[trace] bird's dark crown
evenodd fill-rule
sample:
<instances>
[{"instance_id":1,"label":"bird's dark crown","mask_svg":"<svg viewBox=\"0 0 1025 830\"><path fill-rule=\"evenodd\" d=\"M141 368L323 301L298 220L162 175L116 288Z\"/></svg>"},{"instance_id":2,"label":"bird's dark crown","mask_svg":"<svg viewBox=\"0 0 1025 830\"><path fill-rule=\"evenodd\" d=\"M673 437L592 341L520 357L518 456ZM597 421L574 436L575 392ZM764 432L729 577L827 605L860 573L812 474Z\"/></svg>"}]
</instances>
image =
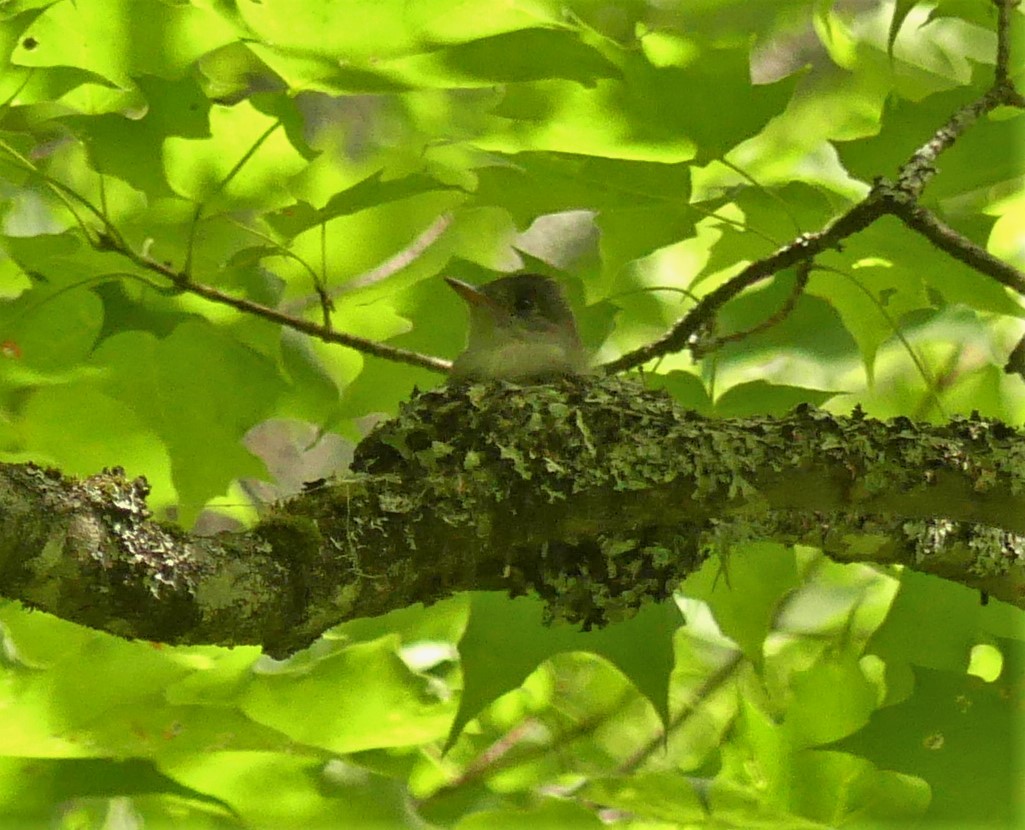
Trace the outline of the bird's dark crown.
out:
<instances>
[{"instance_id":1,"label":"bird's dark crown","mask_svg":"<svg viewBox=\"0 0 1025 830\"><path fill-rule=\"evenodd\" d=\"M520 274L500 278L479 287L479 291L498 305L508 310L516 316L525 318L536 316L555 322L561 322L572 318L572 313L562 293L560 286L552 279L536 274Z\"/></svg>"}]
</instances>

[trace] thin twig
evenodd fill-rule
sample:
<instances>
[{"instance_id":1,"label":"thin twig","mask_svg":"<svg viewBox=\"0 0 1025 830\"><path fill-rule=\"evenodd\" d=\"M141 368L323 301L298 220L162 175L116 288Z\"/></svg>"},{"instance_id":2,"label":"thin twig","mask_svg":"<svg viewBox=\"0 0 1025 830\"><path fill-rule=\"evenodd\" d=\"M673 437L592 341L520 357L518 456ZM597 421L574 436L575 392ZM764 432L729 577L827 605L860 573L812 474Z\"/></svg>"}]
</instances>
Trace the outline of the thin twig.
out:
<instances>
[{"instance_id":1,"label":"thin twig","mask_svg":"<svg viewBox=\"0 0 1025 830\"><path fill-rule=\"evenodd\" d=\"M454 777L425 799L422 804L441 797L516 764L529 764L537 758L550 755L572 742L591 734L597 729L621 714L625 707L633 702L635 693L626 688L605 711L582 718L572 725L556 734L548 741L529 740L540 730L547 731L547 727L536 717L529 717L512 727L471 761Z\"/></svg>"},{"instance_id":2,"label":"thin twig","mask_svg":"<svg viewBox=\"0 0 1025 830\"><path fill-rule=\"evenodd\" d=\"M453 214L445 213L438 217L405 248L371 270L348 281L340 288L338 293L352 291L373 285L391 276L409 265L421 256L448 228L454 220Z\"/></svg>"},{"instance_id":3,"label":"thin twig","mask_svg":"<svg viewBox=\"0 0 1025 830\"><path fill-rule=\"evenodd\" d=\"M327 286L327 255L326 251L327 245L327 231L325 222L320 222L320 270L315 279L314 284L316 294L319 300L322 316L323 327L329 330L333 328L331 315L334 310L334 305Z\"/></svg>"},{"instance_id":4,"label":"thin twig","mask_svg":"<svg viewBox=\"0 0 1025 830\"><path fill-rule=\"evenodd\" d=\"M442 373L450 371L451 361L407 350L330 329L247 299L230 295L192 279L187 270L189 259L187 255L185 267L180 270L134 250L105 213L76 191L40 170L11 146L0 140L0 148L23 169L38 177L62 200L81 230L86 241L97 250L117 253L144 269L167 279L177 291L192 293L206 299L302 332L326 342L347 346L360 352ZM102 231L90 230L71 202L79 203L103 225ZM269 134L269 129L233 168L217 188L222 189ZM203 206L197 205L196 220L192 225L193 233Z\"/></svg>"},{"instance_id":5,"label":"thin twig","mask_svg":"<svg viewBox=\"0 0 1025 830\"><path fill-rule=\"evenodd\" d=\"M706 677L699 687L693 692L688 703L669 723L667 732L672 732L682 727L717 690L733 677L737 671L747 661L742 651L736 649L722 665ZM652 754L665 746L666 733L660 732L618 766L617 773L623 775L633 772Z\"/></svg>"},{"instance_id":6,"label":"thin twig","mask_svg":"<svg viewBox=\"0 0 1025 830\"><path fill-rule=\"evenodd\" d=\"M998 18L997 31L997 45L995 75L995 81L998 86L1006 85L1009 81L1010 43L1011 13L1020 4L1020 0L992 0L997 9Z\"/></svg>"},{"instance_id":7,"label":"thin twig","mask_svg":"<svg viewBox=\"0 0 1025 830\"><path fill-rule=\"evenodd\" d=\"M848 280L864 294L867 301L875 307L876 311L885 321L892 334L900 343L914 365L923 381L927 391L931 394L938 411L946 418L947 414L944 406L936 391L936 381L933 377L926 363L914 348L907 336L886 306L875 292L868 287L852 273L830 266L822 266L821 270L832 272Z\"/></svg>"},{"instance_id":8,"label":"thin twig","mask_svg":"<svg viewBox=\"0 0 1025 830\"><path fill-rule=\"evenodd\" d=\"M343 294L373 285L391 276L409 265L422 255L447 229L453 221L453 214L446 213L437 218L405 248L372 269L330 290L327 294L332 300ZM287 313L297 314L321 301L319 295L315 294L310 296L299 298L286 304L283 308Z\"/></svg>"},{"instance_id":9,"label":"thin twig","mask_svg":"<svg viewBox=\"0 0 1025 830\"><path fill-rule=\"evenodd\" d=\"M718 337L703 343L697 343L690 349L696 359L729 343L743 340L767 330L779 324L791 314L797 302L807 285L810 275L812 264L812 259L806 259L796 264L796 277L794 285L784 303L777 311L751 328Z\"/></svg>"},{"instance_id":10,"label":"thin twig","mask_svg":"<svg viewBox=\"0 0 1025 830\"><path fill-rule=\"evenodd\" d=\"M748 288L786 268L793 266L839 244L844 239L869 226L885 211L878 197L872 193L821 231L801 235L763 259L753 262L737 275L707 295L660 339L626 354L603 366L603 371L610 374L636 367L660 356L679 351L690 346L699 334L708 328L721 307Z\"/></svg>"},{"instance_id":11,"label":"thin twig","mask_svg":"<svg viewBox=\"0 0 1025 830\"><path fill-rule=\"evenodd\" d=\"M211 198L221 193L265 142L283 123L279 119L274 122L259 136L219 182L207 198ZM205 205L205 201L197 203L191 222L185 260L181 271L186 274L190 274L198 225Z\"/></svg>"},{"instance_id":12,"label":"thin twig","mask_svg":"<svg viewBox=\"0 0 1025 830\"><path fill-rule=\"evenodd\" d=\"M930 211L915 203L895 199L890 205L890 212L899 219L910 229L922 235L941 250L979 272L987 275L1021 295L1025 295L1025 273L990 253L945 223Z\"/></svg>"},{"instance_id":13,"label":"thin twig","mask_svg":"<svg viewBox=\"0 0 1025 830\"><path fill-rule=\"evenodd\" d=\"M952 115L948 121L933 134L927 142L917 149L901 167L898 177L898 187L913 198L918 198L928 183L937 172L935 163L939 155L950 148L980 117L988 113L1005 102L1005 91L1000 87L994 87L981 98L964 106Z\"/></svg>"},{"instance_id":14,"label":"thin twig","mask_svg":"<svg viewBox=\"0 0 1025 830\"><path fill-rule=\"evenodd\" d=\"M299 331L328 343L334 343L358 350L363 353L447 374L451 367L451 361L407 350L364 338L329 329L317 324L241 297L232 296L212 287L195 281L182 271L176 271L173 267L137 253L128 248L109 248L122 254L141 267L164 276L180 291L195 294L216 303L232 307L241 312L254 315Z\"/></svg>"}]
</instances>

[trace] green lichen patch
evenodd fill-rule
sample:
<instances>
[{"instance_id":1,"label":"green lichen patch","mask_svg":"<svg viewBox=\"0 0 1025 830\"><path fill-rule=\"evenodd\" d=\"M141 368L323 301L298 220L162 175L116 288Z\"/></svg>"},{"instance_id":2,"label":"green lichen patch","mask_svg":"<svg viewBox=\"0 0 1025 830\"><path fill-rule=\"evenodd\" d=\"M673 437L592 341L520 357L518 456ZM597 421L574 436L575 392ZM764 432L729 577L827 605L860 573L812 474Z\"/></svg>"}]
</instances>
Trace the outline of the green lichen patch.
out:
<instances>
[{"instance_id":1,"label":"green lichen patch","mask_svg":"<svg viewBox=\"0 0 1025 830\"><path fill-rule=\"evenodd\" d=\"M700 452L695 451L699 423L664 395L623 379L569 378L548 385L522 386L501 382L448 387L419 396L403 406L398 418L380 425L358 446L353 467L362 474L392 477L399 490L374 487L381 512L401 512L409 527L439 521L469 541L463 553L449 550L423 566L444 572L450 554L477 573L495 577L514 594L532 589L546 599L551 615L593 626L630 615L645 599L665 597L698 561L691 536L647 518L625 519L621 532L590 532L588 517L611 508L616 493L638 493L701 470ZM722 475L720 465L708 464L695 490L731 492L743 478ZM746 439L709 444L707 451L721 460L723 454L746 452ZM553 522L551 506L568 505L565 510L580 510L576 523ZM409 548L432 550L429 544L410 533ZM393 573L401 566L393 557L387 568Z\"/></svg>"},{"instance_id":2,"label":"green lichen patch","mask_svg":"<svg viewBox=\"0 0 1025 830\"><path fill-rule=\"evenodd\" d=\"M197 571L189 554L188 535L175 525L151 521L151 513L146 503L149 492L148 482L142 476L129 481L122 468L116 467L71 484L67 506L87 508L103 522L115 547L97 545L95 553L101 560L97 563L117 579L118 572L127 572L123 578L127 582L139 576L153 597L159 597L165 592L178 593L192 584Z\"/></svg>"},{"instance_id":3,"label":"green lichen patch","mask_svg":"<svg viewBox=\"0 0 1025 830\"><path fill-rule=\"evenodd\" d=\"M551 616L594 626L630 615L644 600L664 597L713 551L724 552L739 540L820 538L842 559L863 548L858 537L871 534L869 558L898 557L913 546L901 531L884 544L877 521L864 528L864 517L892 510L893 515L929 521L964 503L965 492L981 500L970 511L982 520L1000 513L991 493L1012 491L1022 476L1018 433L979 418L957 419L944 426L917 425L904 418L882 423L857 411L845 418L802 405L783 418L709 419L678 407L668 396L620 378L574 377L543 385L521 386L505 382L449 386L414 397L392 421L382 423L356 448L353 480L306 494L282 509L311 518L334 554L323 561L324 590L338 597L337 582L363 587L345 594L353 616L436 599L456 590L504 588L514 594L531 591L546 599ZM988 574L1020 562L1007 546L982 546L981 536L972 560ZM918 553L938 550L923 544Z\"/></svg>"}]
</instances>

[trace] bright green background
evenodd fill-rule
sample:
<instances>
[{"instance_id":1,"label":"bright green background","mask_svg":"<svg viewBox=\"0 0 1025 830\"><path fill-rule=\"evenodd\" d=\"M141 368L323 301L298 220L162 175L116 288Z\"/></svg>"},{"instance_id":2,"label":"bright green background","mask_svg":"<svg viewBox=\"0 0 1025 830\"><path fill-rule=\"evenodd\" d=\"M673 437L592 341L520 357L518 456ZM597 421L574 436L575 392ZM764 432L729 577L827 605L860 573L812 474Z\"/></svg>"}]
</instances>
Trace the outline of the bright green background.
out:
<instances>
[{"instance_id":1,"label":"bright green background","mask_svg":"<svg viewBox=\"0 0 1025 830\"><path fill-rule=\"evenodd\" d=\"M116 464L151 480L155 513L206 530L252 521L260 504L343 467L354 441L414 390L440 383L440 376L320 343L196 297L175 294L162 278L88 242L108 221L138 251L191 272L198 282L318 321L317 283L334 294L337 330L449 358L461 348L465 313L440 276L479 280L528 267L564 283L587 343L603 361L650 340L741 267L842 212L909 157L958 106L982 94L993 75L995 8L986 0L839 4L793 0L672 2L555 0L14 0L0 5L0 458L49 464L79 476ZM676 601L595 634L545 627L537 601L476 594L338 627L307 651L279 664L251 649L171 648L120 640L5 603L0 611L0 827L402 827L421 821L462 828L596 827L615 816L635 827L1016 826L1025 815L1023 613L933 578L830 563L816 551L747 543L731 551L727 580L715 558L683 585ZM1021 329L1021 301L887 218L824 256L788 320L695 362L679 354L647 367L646 381L711 417L782 413L799 402L935 421L973 410L1020 425L1025 414L1022 380L1000 370ZM1025 114L1007 109L982 120L945 155L923 202L973 241L1025 268ZM719 335L754 327L787 300L794 275L785 273L731 302L719 317ZM1020 68L1025 18L1016 11L1012 48Z\"/></svg>"}]
</instances>

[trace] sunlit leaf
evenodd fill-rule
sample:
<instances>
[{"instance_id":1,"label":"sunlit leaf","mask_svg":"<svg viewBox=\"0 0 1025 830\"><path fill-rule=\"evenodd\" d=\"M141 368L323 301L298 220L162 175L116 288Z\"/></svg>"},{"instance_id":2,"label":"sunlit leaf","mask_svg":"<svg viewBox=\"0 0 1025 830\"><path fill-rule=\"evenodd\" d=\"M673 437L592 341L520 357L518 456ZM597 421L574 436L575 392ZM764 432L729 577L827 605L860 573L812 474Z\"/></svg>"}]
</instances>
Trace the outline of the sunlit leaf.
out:
<instances>
[{"instance_id":1,"label":"sunlit leaf","mask_svg":"<svg viewBox=\"0 0 1025 830\"><path fill-rule=\"evenodd\" d=\"M546 659L566 651L589 651L605 657L622 671L648 699L664 719L667 715L669 675L672 669L672 635L679 623L679 612L669 603L643 608L633 619L590 632L582 632L568 625L545 626L542 622L542 606L535 600L520 598L513 600L496 593L474 593L471 603L470 620L459 646L463 667L464 687L448 743L453 742L465 725L485 707L503 694L515 688ZM635 647L641 640L646 644L642 654Z\"/></svg>"}]
</instances>

